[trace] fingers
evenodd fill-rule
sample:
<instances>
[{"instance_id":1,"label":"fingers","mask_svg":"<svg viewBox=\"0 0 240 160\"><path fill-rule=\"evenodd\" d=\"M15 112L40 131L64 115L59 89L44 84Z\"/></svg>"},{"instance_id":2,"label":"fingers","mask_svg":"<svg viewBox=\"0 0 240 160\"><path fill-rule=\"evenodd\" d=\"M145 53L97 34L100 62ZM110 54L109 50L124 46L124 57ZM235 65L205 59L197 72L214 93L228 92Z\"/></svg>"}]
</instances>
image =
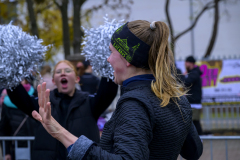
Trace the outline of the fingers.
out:
<instances>
[{"instance_id":1,"label":"fingers","mask_svg":"<svg viewBox=\"0 0 240 160\"><path fill-rule=\"evenodd\" d=\"M50 89L47 89L46 92L46 101L49 102L50 102Z\"/></svg>"},{"instance_id":2,"label":"fingers","mask_svg":"<svg viewBox=\"0 0 240 160\"><path fill-rule=\"evenodd\" d=\"M36 111L34 110L32 113L33 118L34 118L40 122L42 122L42 118L40 114Z\"/></svg>"},{"instance_id":3,"label":"fingers","mask_svg":"<svg viewBox=\"0 0 240 160\"><path fill-rule=\"evenodd\" d=\"M51 103L49 101L46 106L46 110L47 114L46 115L46 119L49 119L50 121L51 115Z\"/></svg>"},{"instance_id":4,"label":"fingers","mask_svg":"<svg viewBox=\"0 0 240 160\"><path fill-rule=\"evenodd\" d=\"M46 86L46 82L43 82L41 88L41 101L42 107L46 108L44 107L46 107L45 102L46 104L45 100L45 96Z\"/></svg>"},{"instance_id":5,"label":"fingers","mask_svg":"<svg viewBox=\"0 0 240 160\"><path fill-rule=\"evenodd\" d=\"M45 92L45 106L44 111L46 112L47 109L46 108L48 101L49 103L50 90L48 88Z\"/></svg>"},{"instance_id":6,"label":"fingers","mask_svg":"<svg viewBox=\"0 0 240 160\"><path fill-rule=\"evenodd\" d=\"M41 85L38 85L37 87L38 95L38 99L39 107L43 107L43 104L40 102L42 102L41 89Z\"/></svg>"}]
</instances>

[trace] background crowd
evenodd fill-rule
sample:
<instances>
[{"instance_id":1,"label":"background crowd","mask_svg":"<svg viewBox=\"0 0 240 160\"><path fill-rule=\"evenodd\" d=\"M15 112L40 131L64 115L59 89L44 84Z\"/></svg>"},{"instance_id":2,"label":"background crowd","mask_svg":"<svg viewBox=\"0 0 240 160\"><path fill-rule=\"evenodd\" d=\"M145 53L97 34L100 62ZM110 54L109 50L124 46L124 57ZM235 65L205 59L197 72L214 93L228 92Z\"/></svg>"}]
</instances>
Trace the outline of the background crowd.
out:
<instances>
[{"instance_id":1,"label":"background crowd","mask_svg":"<svg viewBox=\"0 0 240 160\"><path fill-rule=\"evenodd\" d=\"M78 96L86 96L87 101L99 95L106 95L104 103L100 106L101 110L97 110L98 115L94 116L98 129L94 128L94 135L96 138L96 130L101 135L104 125L109 119L116 106L116 101L120 95L120 89L112 84L108 94L105 90L101 90L101 84L106 86L107 80L94 74L90 61L85 61L84 56L80 55L82 47L81 42L84 35L82 29L78 26L93 27L99 26L103 20L104 15L108 10L109 17L128 21L134 19L145 19L149 21L159 20L166 21L170 29L171 34L170 43L175 57L178 74L179 82L184 84L187 88L188 92L186 96L191 106L193 114L192 119L199 135L239 135L240 123L239 118L239 111L240 93L233 95L227 92L224 94L223 98L228 97L237 99L225 102L217 102L218 95L211 95L210 102L210 106L204 95L203 89L211 86L203 86L202 77L206 75L201 67L197 62L202 61L209 61L209 68L214 68L215 61L231 60L239 60L240 56L239 51L240 47L237 43L240 36L236 29L240 27L239 17L240 13L238 8L240 4L238 0L223 1L221 0L192 0L186 1L166 0L162 1L154 0L150 3L144 0L139 1L133 0L120 1L72 0L67 1L63 0L58 1L52 0L24 0L16 1L0 0L0 24L8 24L12 19L14 25L18 25L25 31L44 40L44 45L54 44L53 48L47 52L44 65L39 68L40 74L34 77L25 79L21 82L22 87L16 95L18 97L17 102L12 102L8 91L4 88L0 88L0 108L1 112L0 127L0 136L36 136L36 132L41 128L39 123L30 116L30 111L24 110L26 104L20 100L23 94L32 100L32 106L36 107L37 99L37 85L42 82L46 82L46 88L55 91L58 87L53 81L55 71L54 66L61 60L69 60L71 63L70 69L76 70L76 76L79 77L79 82L74 85L75 89L82 91L87 94ZM5 160L15 159L15 145L14 141L6 141L5 148ZM209 122L205 120L206 114L215 121L211 122L212 126L219 126L217 117L221 118L221 123L225 124L226 128L208 129ZM69 97L61 97L63 95L57 95L65 100L59 100L62 104L62 113L67 112L64 108L64 104L69 102ZM240 156L236 150L240 147L232 142L233 159ZM31 143L31 154L36 150L42 150L41 146L34 146L34 140ZM224 157L222 154L225 150L221 148L215 151L215 156L219 155L220 159ZM27 141L20 141L17 147L28 147ZM239 88L239 81L233 81L233 88ZM89 108L100 100L93 100L94 102L89 102ZM203 152L203 159L210 156L207 152ZM232 127L228 127L228 121L234 121ZM231 111L233 117L225 119ZM212 107L209 113L203 109ZM235 76L239 78L240 74L238 71ZM45 150L46 153L52 151L50 146L49 151ZM238 61L235 66L238 67L240 62ZM73 121L65 125L72 125ZM214 71L206 71L210 74ZM231 106L225 110L225 106ZM214 146L224 146L221 142L220 145ZM60 152L62 146L59 144ZM62 70L59 72L68 73ZM63 119L61 124L65 123ZM216 115L212 114L216 111ZM39 155L43 154L39 151ZM98 141L99 137L95 139Z\"/></svg>"}]
</instances>

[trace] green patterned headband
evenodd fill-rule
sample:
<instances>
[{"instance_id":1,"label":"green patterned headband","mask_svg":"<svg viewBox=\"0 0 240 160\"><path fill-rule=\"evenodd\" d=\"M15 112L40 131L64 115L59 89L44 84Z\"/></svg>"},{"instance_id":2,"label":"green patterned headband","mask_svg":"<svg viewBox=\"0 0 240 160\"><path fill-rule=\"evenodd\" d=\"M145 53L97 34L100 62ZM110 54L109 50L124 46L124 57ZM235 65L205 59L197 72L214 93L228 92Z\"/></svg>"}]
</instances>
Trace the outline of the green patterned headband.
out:
<instances>
[{"instance_id":1,"label":"green patterned headband","mask_svg":"<svg viewBox=\"0 0 240 160\"><path fill-rule=\"evenodd\" d=\"M141 40L132 33L129 29L126 23L115 31L113 35L112 34L111 42L114 47L128 62L136 67L141 68L149 69L148 60L148 53L150 49L150 46Z\"/></svg>"}]
</instances>

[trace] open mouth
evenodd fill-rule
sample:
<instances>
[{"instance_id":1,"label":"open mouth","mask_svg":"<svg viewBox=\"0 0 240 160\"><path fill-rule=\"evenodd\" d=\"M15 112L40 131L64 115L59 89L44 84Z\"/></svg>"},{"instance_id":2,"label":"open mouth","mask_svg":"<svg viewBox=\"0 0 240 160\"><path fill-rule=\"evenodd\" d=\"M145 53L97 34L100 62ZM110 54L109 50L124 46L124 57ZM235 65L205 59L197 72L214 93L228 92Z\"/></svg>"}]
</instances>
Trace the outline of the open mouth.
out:
<instances>
[{"instance_id":1,"label":"open mouth","mask_svg":"<svg viewBox=\"0 0 240 160\"><path fill-rule=\"evenodd\" d=\"M67 88L68 80L66 78L62 78L61 81L62 86L63 88Z\"/></svg>"}]
</instances>

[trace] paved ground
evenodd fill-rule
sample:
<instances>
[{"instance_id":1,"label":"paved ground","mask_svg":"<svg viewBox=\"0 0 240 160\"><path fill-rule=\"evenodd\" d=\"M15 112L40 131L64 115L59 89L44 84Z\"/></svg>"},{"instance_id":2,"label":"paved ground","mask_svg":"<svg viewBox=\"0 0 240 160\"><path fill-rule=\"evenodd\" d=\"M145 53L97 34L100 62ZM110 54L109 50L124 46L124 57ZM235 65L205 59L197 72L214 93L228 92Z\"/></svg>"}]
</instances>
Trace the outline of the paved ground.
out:
<instances>
[{"instance_id":1,"label":"paved ground","mask_svg":"<svg viewBox=\"0 0 240 160\"><path fill-rule=\"evenodd\" d=\"M212 143L213 153L213 158L212 160L226 160L226 155L225 140L213 140ZM240 160L240 140L228 140L228 160ZM203 153L200 159L201 160L211 160L211 154L210 140L204 140L203 142L203 146L204 148ZM2 160L2 152L1 154L2 149L0 145L0 160ZM181 160L179 157L178 160Z\"/></svg>"},{"instance_id":2,"label":"paved ground","mask_svg":"<svg viewBox=\"0 0 240 160\"><path fill-rule=\"evenodd\" d=\"M227 160L226 155L225 140L214 140L212 141L213 155L212 160ZM228 140L228 160L240 160L240 140ZM203 142L203 146L204 148L203 153L200 159L201 160L211 160L211 149L210 140L204 140ZM177 159L180 160L180 158Z\"/></svg>"}]
</instances>

